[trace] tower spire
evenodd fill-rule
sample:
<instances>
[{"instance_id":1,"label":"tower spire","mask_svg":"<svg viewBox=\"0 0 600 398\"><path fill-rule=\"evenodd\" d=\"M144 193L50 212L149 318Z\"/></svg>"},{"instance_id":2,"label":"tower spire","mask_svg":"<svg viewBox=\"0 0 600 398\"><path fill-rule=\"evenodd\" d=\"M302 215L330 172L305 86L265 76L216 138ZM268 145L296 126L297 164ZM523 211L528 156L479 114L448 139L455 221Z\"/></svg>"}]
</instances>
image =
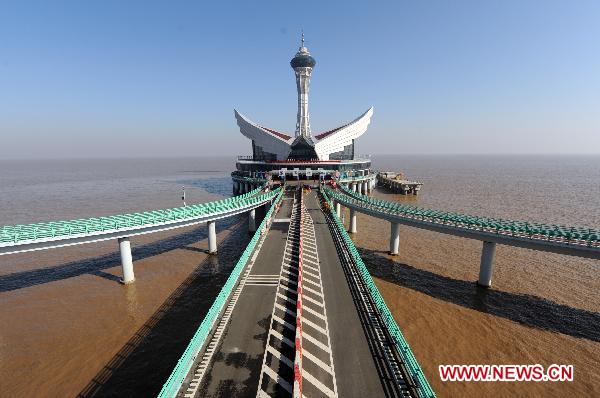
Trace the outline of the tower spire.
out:
<instances>
[{"instance_id":1,"label":"tower spire","mask_svg":"<svg viewBox=\"0 0 600 398\"><path fill-rule=\"evenodd\" d=\"M298 99L298 109L296 129L295 137L302 136L310 138L311 132L309 120L308 103L309 86L311 74L316 62L308 50L305 45L304 33L302 29L301 34L301 46L295 56L290 62L291 65L295 72L297 85Z\"/></svg>"}]
</instances>

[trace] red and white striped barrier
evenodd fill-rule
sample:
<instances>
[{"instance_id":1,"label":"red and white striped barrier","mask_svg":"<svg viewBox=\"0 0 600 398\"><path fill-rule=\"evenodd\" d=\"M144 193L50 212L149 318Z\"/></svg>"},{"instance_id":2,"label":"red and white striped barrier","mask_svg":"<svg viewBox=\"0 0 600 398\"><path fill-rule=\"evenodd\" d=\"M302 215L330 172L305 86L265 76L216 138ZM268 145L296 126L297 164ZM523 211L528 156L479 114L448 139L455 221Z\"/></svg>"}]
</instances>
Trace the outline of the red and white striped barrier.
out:
<instances>
[{"instance_id":1,"label":"red and white striped barrier","mask_svg":"<svg viewBox=\"0 0 600 398\"><path fill-rule=\"evenodd\" d=\"M300 188L300 206L299 229L299 249L298 272L297 294L296 313L296 326L295 347L296 349L294 365L294 383L293 394L294 398L302 398L302 323L301 319L302 313L302 264L303 242L303 211L304 207L303 202L303 192Z\"/></svg>"}]
</instances>

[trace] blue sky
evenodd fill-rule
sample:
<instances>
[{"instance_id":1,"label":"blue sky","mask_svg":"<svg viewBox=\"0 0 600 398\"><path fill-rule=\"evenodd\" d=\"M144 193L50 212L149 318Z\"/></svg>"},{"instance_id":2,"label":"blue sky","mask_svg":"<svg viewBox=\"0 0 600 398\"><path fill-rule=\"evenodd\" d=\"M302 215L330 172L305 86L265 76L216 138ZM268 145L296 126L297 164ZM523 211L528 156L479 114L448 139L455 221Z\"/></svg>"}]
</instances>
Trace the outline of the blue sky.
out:
<instances>
[{"instance_id":1,"label":"blue sky","mask_svg":"<svg viewBox=\"0 0 600 398\"><path fill-rule=\"evenodd\" d=\"M0 17L0 158L171 156L228 155L249 153L250 143L238 132L233 115L233 107L263 125L293 133L296 113L296 91L293 71L288 64L299 44L300 29L304 29L308 46L317 63L312 79L310 103L312 132L324 131L350 121L372 105L376 108L370 129L357 143L359 153L600 153L600 1L568 1L286 2L201 2L21 1L3 5Z\"/></svg>"}]
</instances>

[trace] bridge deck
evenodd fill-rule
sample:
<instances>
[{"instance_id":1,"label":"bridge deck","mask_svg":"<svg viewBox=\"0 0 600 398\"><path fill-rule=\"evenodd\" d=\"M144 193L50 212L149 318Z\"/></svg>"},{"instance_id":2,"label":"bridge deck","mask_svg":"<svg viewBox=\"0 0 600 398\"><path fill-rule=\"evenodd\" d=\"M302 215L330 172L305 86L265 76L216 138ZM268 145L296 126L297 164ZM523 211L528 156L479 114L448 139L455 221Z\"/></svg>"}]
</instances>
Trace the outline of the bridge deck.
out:
<instances>
[{"instance_id":1,"label":"bridge deck","mask_svg":"<svg viewBox=\"0 0 600 398\"><path fill-rule=\"evenodd\" d=\"M286 195L271 227L257 255L246 283L232 313L230 322L224 332L220 345L214 353L209 363L204 366L206 372L198 389L197 396L215 397L224 396L238 396L243 397L256 396L259 377L276 288L265 275L279 275L289 224L289 219L291 215L293 198ZM187 383L180 393L184 396L191 384ZM191 370L198 372L197 364ZM199 365L204 355L199 355ZM194 378L189 374L188 382Z\"/></svg>"},{"instance_id":2,"label":"bridge deck","mask_svg":"<svg viewBox=\"0 0 600 398\"><path fill-rule=\"evenodd\" d=\"M188 397L195 396L290 396L293 383L294 340L297 263L289 260L297 253L296 244L299 206L292 212L295 203L288 193L254 261L248 265L250 272L244 275L245 281L227 326L222 330L217 329L215 336L222 334L218 343L210 343L199 356L179 395ZM320 207L315 192L305 196L303 275L303 396L395 396L408 395L407 389L399 387L398 381L386 367L385 356L380 349L386 337L374 330L364 307L357 300L356 288L344 267L325 215Z\"/></svg>"},{"instance_id":3,"label":"bridge deck","mask_svg":"<svg viewBox=\"0 0 600 398\"><path fill-rule=\"evenodd\" d=\"M332 236L325 217L317 201L315 193L306 197L306 206L314 222L316 238L319 246L319 259L321 263L322 280L325 293L325 304L328 310L329 325L335 369L338 381L338 395L343 396L381 397L386 395L362 325L361 319L353 298Z\"/></svg>"}]
</instances>

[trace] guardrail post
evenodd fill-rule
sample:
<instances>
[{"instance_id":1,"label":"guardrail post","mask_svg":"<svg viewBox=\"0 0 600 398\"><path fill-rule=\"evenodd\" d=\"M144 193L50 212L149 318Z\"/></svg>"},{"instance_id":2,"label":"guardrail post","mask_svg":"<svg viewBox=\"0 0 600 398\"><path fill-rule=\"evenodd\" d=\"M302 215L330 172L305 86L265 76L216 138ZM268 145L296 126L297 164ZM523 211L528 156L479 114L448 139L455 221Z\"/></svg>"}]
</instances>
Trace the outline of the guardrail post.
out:
<instances>
[{"instance_id":1,"label":"guardrail post","mask_svg":"<svg viewBox=\"0 0 600 398\"><path fill-rule=\"evenodd\" d=\"M207 225L208 229L208 244L209 248L208 253L211 254L217 254L217 248L216 227L216 223L213 219L213 221L208 221Z\"/></svg>"},{"instance_id":2,"label":"guardrail post","mask_svg":"<svg viewBox=\"0 0 600 398\"><path fill-rule=\"evenodd\" d=\"M256 214L255 209L253 209L249 211L248 216L248 228L249 232L255 232L256 230Z\"/></svg>"},{"instance_id":3,"label":"guardrail post","mask_svg":"<svg viewBox=\"0 0 600 398\"><path fill-rule=\"evenodd\" d=\"M481 259L479 276L478 285L484 287L490 287L491 285L493 266L493 261L495 250L496 244L492 242L488 242L484 241L483 244Z\"/></svg>"},{"instance_id":4,"label":"guardrail post","mask_svg":"<svg viewBox=\"0 0 600 398\"><path fill-rule=\"evenodd\" d=\"M119 245L121 261L123 272L123 277L120 283L127 284L133 283L135 279L134 274L132 257L130 241L129 237L118 238Z\"/></svg>"},{"instance_id":5,"label":"guardrail post","mask_svg":"<svg viewBox=\"0 0 600 398\"><path fill-rule=\"evenodd\" d=\"M393 255L398 255L399 251L400 231L400 224L398 223L391 222L391 226L390 247L390 254Z\"/></svg>"},{"instance_id":6,"label":"guardrail post","mask_svg":"<svg viewBox=\"0 0 600 398\"><path fill-rule=\"evenodd\" d=\"M357 221L356 212L354 209L350 208L350 233L356 233L357 231Z\"/></svg>"}]
</instances>

